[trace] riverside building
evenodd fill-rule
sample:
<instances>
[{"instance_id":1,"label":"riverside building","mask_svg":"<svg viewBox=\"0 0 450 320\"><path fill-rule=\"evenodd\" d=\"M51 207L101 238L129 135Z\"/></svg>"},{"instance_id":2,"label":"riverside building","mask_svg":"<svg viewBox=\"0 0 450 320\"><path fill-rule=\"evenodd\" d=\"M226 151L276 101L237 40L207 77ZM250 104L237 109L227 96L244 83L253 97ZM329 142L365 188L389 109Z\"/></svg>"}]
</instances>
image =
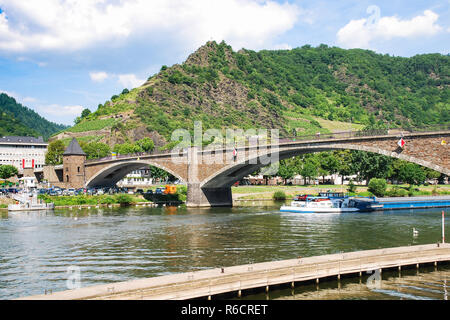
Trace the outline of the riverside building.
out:
<instances>
[{"instance_id":1,"label":"riverside building","mask_svg":"<svg viewBox=\"0 0 450 320\"><path fill-rule=\"evenodd\" d=\"M43 167L45 163L45 155L47 151L48 144L44 141L42 137L38 137L4 136L0 138L0 165L13 165L18 169L20 173L25 169L33 168L34 169Z\"/></svg>"}]
</instances>

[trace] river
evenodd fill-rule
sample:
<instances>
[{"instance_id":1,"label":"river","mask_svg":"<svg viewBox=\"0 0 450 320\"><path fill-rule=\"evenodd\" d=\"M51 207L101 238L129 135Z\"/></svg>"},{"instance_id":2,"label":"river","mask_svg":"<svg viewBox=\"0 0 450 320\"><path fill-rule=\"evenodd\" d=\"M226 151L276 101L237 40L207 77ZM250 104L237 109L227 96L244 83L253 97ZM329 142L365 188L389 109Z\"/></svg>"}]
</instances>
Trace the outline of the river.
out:
<instances>
[{"instance_id":1,"label":"river","mask_svg":"<svg viewBox=\"0 0 450 320\"><path fill-rule=\"evenodd\" d=\"M196 209L168 207L140 207L84 209L58 209L53 212L0 214L0 299L8 299L37 294L43 294L46 290L59 291L67 289L68 270L78 269L82 287L94 285L203 269L335 253L389 247L434 243L441 239L441 210L435 209L378 212L372 213L346 213L338 215L323 215L284 213L278 211L280 204L271 204L266 206ZM281 290L277 293L271 293L273 299L310 298L338 299L395 298L395 295L364 290L356 293L334 294L335 283L320 288L321 295L317 295L317 288L313 287L294 294ZM413 286L420 286L420 282L433 282L442 289L444 283L421 279L422 275L411 275ZM450 279L450 271L442 269L435 278ZM444 299L444 294L437 294L430 297ZM384 282L391 291L395 284ZM418 236L413 236L413 227L419 231ZM415 294L409 294L405 298L414 298ZM348 285L360 285L351 281ZM340 292L347 284L343 282ZM396 275L392 275L395 283Z\"/></svg>"}]
</instances>

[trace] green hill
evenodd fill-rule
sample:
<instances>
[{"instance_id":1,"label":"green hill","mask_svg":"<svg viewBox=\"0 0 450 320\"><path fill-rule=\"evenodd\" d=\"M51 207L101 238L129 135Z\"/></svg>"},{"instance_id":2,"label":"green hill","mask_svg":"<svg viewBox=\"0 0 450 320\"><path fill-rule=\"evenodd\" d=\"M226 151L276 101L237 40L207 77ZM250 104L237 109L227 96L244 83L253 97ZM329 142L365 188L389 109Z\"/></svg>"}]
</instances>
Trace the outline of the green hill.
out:
<instances>
[{"instance_id":1,"label":"green hill","mask_svg":"<svg viewBox=\"0 0 450 320\"><path fill-rule=\"evenodd\" d=\"M42 136L46 139L56 132L66 129L67 126L56 124L45 119L32 110L17 103L15 99L1 92L0 97L0 135L3 136L9 135L22 136Z\"/></svg>"},{"instance_id":2,"label":"green hill","mask_svg":"<svg viewBox=\"0 0 450 320\"><path fill-rule=\"evenodd\" d=\"M157 146L164 146L170 139L171 134L177 127L192 130L194 121L201 120L204 128L279 128L281 135L291 135L295 130L298 135L329 131L329 126L321 124L317 119L345 122L350 127L375 126L394 127L435 125L450 122L450 57L439 54L425 54L408 58L377 54L371 51L358 49L347 50L323 45L316 47L306 46L290 50L260 51L242 50L235 52L225 43L208 42L188 57L183 64L170 67L164 66L142 86L114 96L110 100L98 106L98 110L84 118L75 126L67 130L73 136L87 137L110 144L136 141L149 135Z\"/></svg>"}]
</instances>

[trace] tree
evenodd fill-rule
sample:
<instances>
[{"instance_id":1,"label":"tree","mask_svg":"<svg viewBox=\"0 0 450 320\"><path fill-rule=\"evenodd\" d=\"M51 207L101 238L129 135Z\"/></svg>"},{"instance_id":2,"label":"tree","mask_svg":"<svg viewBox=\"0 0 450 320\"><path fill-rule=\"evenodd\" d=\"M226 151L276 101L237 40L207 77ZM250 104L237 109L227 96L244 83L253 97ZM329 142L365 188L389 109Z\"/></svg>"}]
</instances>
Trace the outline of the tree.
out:
<instances>
[{"instance_id":1,"label":"tree","mask_svg":"<svg viewBox=\"0 0 450 320\"><path fill-rule=\"evenodd\" d=\"M143 151L141 147L135 144L129 143L124 143L122 144L116 144L113 149L113 151L119 154L131 154L141 152Z\"/></svg>"},{"instance_id":2,"label":"tree","mask_svg":"<svg viewBox=\"0 0 450 320\"><path fill-rule=\"evenodd\" d=\"M0 178L5 179L7 179L14 176L18 174L18 170L15 166L9 165L0 165Z\"/></svg>"},{"instance_id":3,"label":"tree","mask_svg":"<svg viewBox=\"0 0 450 320\"><path fill-rule=\"evenodd\" d=\"M323 181L324 183L325 175L333 174L337 172L338 172L340 165L339 159L333 154L335 153L327 152L323 152L318 154L320 165L319 173L323 177Z\"/></svg>"},{"instance_id":4,"label":"tree","mask_svg":"<svg viewBox=\"0 0 450 320\"><path fill-rule=\"evenodd\" d=\"M425 168L426 177L429 179L431 179L435 180L436 185L437 184L439 177L440 179L441 174L440 172L427 168Z\"/></svg>"},{"instance_id":5,"label":"tree","mask_svg":"<svg viewBox=\"0 0 450 320\"><path fill-rule=\"evenodd\" d=\"M150 166L150 172L152 177L156 179L169 180L175 180L175 177L169 173L165 171L164 170L154 166Z\"/></svg>"},{"instance_id":6,"label":"tree","mask_svg":"<svg viewBox=\"0 0 450 320\"><path fill-rule=\"evenodd\" d=\"M307 159L303 166L303 167L300 172L300 174L304 177L305 181L305 185L306 183L306 179L307 177L309 182L311 178L312 179L315 179L318 175L319 163L314 158L310 158L308 159Z\"/></svg>"},{"instance_id":7,"label":"tree","mask_svg":"<svg viewBox=\"0 0 450 320\"><path fill-rule=\"evenodd\" d=\"M385 179L373 178L369 181L368 187L368 191L372 193L376 196L378 197L382 197L385 195L387 187L387 183Z\"/></svg>"},{"instance_id":8,"label":"tree","mask_svg":"<svg viewBox=\"0 0 450 320\"><path fill-rule=\"evenodd\" d=\"M358 175L358 180L366 180L366 182L373 178L386 178L392 175L392 170L392 158L374 153L365 152L361 151L352 151L352 156L353 160L352 163Z\"/></svg>"},{"instance_id":9,"label":"tree","mask_svg":"<svg viewBox=\"0 0 450 320\"><path fill-rule=\"evenodd\" d=\"M284 159L286 160L281 160L279 163L279 168L278 172L279 176L283 178L285 181L285 185L287 179L292 179L296 173L296 169L292 160L293 159Z\"/></svg>"},{"instance_id":10,"label":"tree","mask_svg":"<svg viewBox=\"0 0 450 320\"><path fill-rule=\"evenodd\" d=\"M48 145L48 147L47 152L45 158L45 164L50 165L55 165L62 164L63 158L63 154L65 150L65 146L62 140L56 140L52 142Z\"/></svg>"},{"instance_id":11,"label":"tree","mask_svg":"<svg viewBox=\"0 0 450 320\"><path fill-rule=\"evenodd\" d=\"M111 151L110 147L107 144L99 142L93 142L89 143L80 143L80 145L83 150L86 154L86 158L89 159L95 159L105 157L110 155Z\"/></svg>"},{"instance_id":12,"label":"tree","mask_svg":"<svg viewBox=\"0 0 450 320\"><path fill-rule=\"evenodd\" d=\"M154 144L153 140L148 137L144 137L146 138L141 139L136 142L137 146L138 144L144 152L149 152L153 150L154 148Z\"/></svg>"},{"instance_id":13,"label":"tree","mask_svg":"<svg viewBox=\"0 0 450 320\"><path fill-rule=\"evenodd\" d=\"M425 179L426 179L426 175L424 171L419 165L412 163L406 163L400 167L399 170L399 174L398 172L399 177L402 181L411 185L420 185L420 184L424 183Z\"/></svg>"},{"instance_id":14,"label":"tree","mask_svg":"<svg viewBox=\"0 0 450 320\"><path fill-rule=\"evenodd\" d=\"M80 117L76 117L74 120L74 124L77 124L81 122L82 118Z\"/></svg>"},{"instance_id":15,"label":"tree","mask_svg":"<svg viewBox=\"0 0 450 320\"><path fill-rule=\"evenodd\" d=\"M126 87L125 90L124 88L121 94L125 94L129 93L129 91Z\"/></svg>"},{"instance_id":16,"label":"tree","mask_svg":"<svg viewBox=\"0 0 450 320\"><path fill-rule=\"evenodd\" d=\"M91 112L90 109L86 108L82 111L81 116L81 118L86 118L89 114L90 116Z\"/></svg>"},{"instance_id":17,"label":"tree","mask_svg":"<svg viewBox=\"0 0 450 320\"><path fill-rule=\"evenodd\" d=\"M349 176L353 175L357 173L353 164L353 160L352 153L350 150L344 150L342 151L334 151L335 156L338 160L338 166L337 173L338 171L342 178L342 184L344 180L344 176Z\"/></svg>"}]
</instances>

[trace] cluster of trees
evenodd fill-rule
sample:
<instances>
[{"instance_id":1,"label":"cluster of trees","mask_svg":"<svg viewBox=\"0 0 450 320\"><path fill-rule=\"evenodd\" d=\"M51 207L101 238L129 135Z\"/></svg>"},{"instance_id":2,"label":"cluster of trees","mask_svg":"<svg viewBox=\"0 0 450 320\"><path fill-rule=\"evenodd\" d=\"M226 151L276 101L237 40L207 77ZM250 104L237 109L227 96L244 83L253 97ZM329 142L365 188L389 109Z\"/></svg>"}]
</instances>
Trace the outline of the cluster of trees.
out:
<instances>
[{"instance_id":1,"label":"cluster of trees","mask_svg":"<svg viewBox=\"0 0 450 320\"><path fill-rule=\"evenodd\" d=\"M439 173L431 169L420 166L416 164L378 154L353 150L343 150L301 155L280 161L279 166L278 175L286 180L291 179L296 175L300 175L305 178L305 183L309 183L310 179L323 178L328 175L334 174L338 174L342 176L349 176L356 175L356 180L369 182L372 178L384 179L388 179L394 182L400 182L412 185L419 185L424 183L426 179L441 179L445 177Z\"/></svg>"},{"instance_id":2,"label":"cluster of trees","mask_svg":"<svg viewBox=\"0 0 450 320\"><path fill-rule=\"evenodd\" d=\"M133 143L116 144L112 150L109 145L101 142L88 142L81 141L79 142L80 146L85 153L87 159L95 159L109 156L113 150L117 154L126 154L144 152L151 152L154 148L154 142L148 136ZM62 164L63 160L63 154L66 148L66 146L62 140L55 140L49 144L45 158L45 164L54 165Z\"/></svg>"},{"instance_id":3,"label":"cluster of trees","mask_svg":"<svg viewBox=\"0 0 450 320\"><path fill-rule=\"evenodd\" d=\"M139 140L133 143L126 142L126 143L114 145L113 151L119 154L127 154L145 152L150 152L154 150L154 144L153 140L147 137L144 138Z\"/></svg>"},{"instance_id":4,"label":"cluster of trees","mask_svg":"<svg viewBox=\"0 0 450 320\"><path fill-rule=\"evenodd\" d=\"M0 178L3 179L8 179L18 174L18 171L16 167L11 165L0 165Z\"/></svg>"},{"instance_id":5,"label":"cluster of trees","mask_svg":"<svg viewBox=\"0 0 450 320\"><path fill-rule=\"evenodd\" d=\"M0 135L4 136L6 135L29 136L43 136L45 140L54 133L67 128L67 126L56 124L45 119L32 110L16 102L16 100L4 93L0 93Z\"/></svg>"}]
</instances>

